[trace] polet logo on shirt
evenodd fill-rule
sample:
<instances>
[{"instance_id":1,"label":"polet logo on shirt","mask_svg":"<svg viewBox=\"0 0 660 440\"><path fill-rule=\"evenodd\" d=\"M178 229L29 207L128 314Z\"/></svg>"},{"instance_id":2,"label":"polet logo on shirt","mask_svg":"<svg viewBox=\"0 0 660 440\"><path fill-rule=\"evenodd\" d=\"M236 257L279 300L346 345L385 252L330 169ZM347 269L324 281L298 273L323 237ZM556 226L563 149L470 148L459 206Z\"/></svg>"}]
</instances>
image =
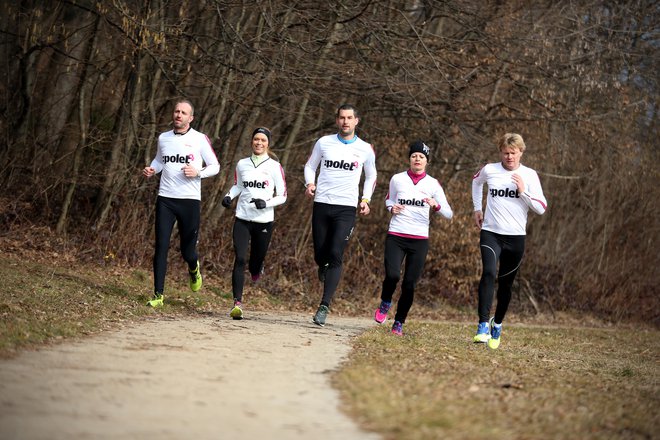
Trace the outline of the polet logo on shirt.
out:
<instances>
[{"instance_id":1,"label":"polet logo on shirt","mask_svg":"<svg viewBox=\"0 0 660 440\"><path fill-rule=\"evenodd\" d=\"M403 199L399 198L397 202L398 204L412 206L420 206L418 207L424 206L424 200L418 200L414 198L410 199Z\"/></svg>"},{"instance_id":2,"label":"polet logo on shirt","mask_svg":"<svg viewBox=\"0 0 660 440\"><path fill-rule=\"evenodd\" d=\"M324 167L329 168L340 169L352 171L358 168L360 164L356 161L352 162L347 162L343 160L339 161L335 161L327 159L324 162Z\"/></svg>"},{"instance_id":3,"label":"polet logo on shirt","mask_svg":"<svg viewBox=\"0 0 660 440\"><path fill-rule=\"evenodd\" d=\"M266 181L260 182L256 180L253 181L243 181L242 183L245 189L246 188L254 188L263 189L268 187L270 182Z\"/></svg>"},{"instance_id":4,"label":"polet logo on shirt","mask_svg":"<svg viewBox=\"0 0 660 440\"><path fill-rule=\"evenodd\" d=\"M165 164L172 162L170 163L189 163L194 161L194 156L193 154L189 154L185 156L178 154L175 155L165 156L162 157L164 165Z\"/></svg>"},{"instance_id":5,"label":"polet logo on shirt","mask_svg":"<svg viewBox=\"0 0 660 440\"><path fill-rule=\"evenodd\" d=\"M488 190L492 198L493 197L499 197L518 198L520 197L517 188L515 191L509 188L501 189L492 188Z\"/></svg>"}]
</instances>

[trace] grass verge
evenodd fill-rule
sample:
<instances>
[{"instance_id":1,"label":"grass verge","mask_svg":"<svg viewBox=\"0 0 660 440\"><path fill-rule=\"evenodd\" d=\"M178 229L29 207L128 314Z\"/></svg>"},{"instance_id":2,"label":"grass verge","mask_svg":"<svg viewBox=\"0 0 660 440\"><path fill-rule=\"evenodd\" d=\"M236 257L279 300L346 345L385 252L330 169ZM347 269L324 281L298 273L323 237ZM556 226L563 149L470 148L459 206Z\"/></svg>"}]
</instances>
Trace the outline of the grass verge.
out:
<instances>
[{"instance_id":1,"label":"grass verge","mask_svg":"<svg viewBox=\"0 0 660 440\"><path fill-rule=\"evenodd\" d=\"M371 329L356 340L353 354L342 370L334 375L335 385L339 388L351 414L355 415L364 428L381 433L387 439L499 439L653 439L660 423L658 408L660 397L658 383L660 354L657 330L628 328L594 328L505 325L500 348L495 350L470 342L476 325L454 322L412 322L405 325L403 338L393 337L385 326Z\"/></svg>"},{"instance_id":2,"label":"grass verge","mask_svg":"<svg viewBox=\"0 0 660 440\"><path fill-rule=\"evenodd\" d=\"M207 289L205 294L196 294L187 290L187 280L182 277L178 282L170 282L174 285L166 296L164 307L156 311L144 306L150 297L151 274L140 269L130 270L107 267L78 267L74 264L68 265L31 261L0 255L0 281L2 285L0 292L0 357L11 357L23 349L68 338L84 336L100 331L119 327L127 323L153 316L199 313L225 307L232 295L217 289Z\"/></svg>"}]
</instances>

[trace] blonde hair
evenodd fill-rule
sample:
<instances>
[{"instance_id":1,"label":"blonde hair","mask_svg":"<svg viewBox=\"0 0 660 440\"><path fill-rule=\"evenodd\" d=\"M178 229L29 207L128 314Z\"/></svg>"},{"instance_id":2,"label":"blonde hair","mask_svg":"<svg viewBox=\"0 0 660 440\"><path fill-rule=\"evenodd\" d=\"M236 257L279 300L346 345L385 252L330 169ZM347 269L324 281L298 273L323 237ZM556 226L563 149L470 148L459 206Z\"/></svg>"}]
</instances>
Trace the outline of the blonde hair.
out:
<instances>
[{"instance_id":1,"label":"blonde hair","mask_svg":"<svg viewBox=\"0 0 660 440\"><path fill-rule=\"evenodd\" d=\"M500 139L498 146L498 150L501 151L505 148L511 147L512 148L517 148L521 153L525 151L526 146L521 135L514 133L505 133Z\"/></svg>"}]
</instances>

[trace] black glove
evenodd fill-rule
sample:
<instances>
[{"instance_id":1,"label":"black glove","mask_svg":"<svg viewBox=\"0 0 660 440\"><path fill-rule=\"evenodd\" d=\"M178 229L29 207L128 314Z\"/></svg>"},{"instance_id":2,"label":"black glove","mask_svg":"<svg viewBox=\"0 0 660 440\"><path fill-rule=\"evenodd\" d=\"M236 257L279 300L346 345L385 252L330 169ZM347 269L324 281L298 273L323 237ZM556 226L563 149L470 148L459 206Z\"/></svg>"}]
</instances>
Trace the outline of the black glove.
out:
<instances>
[{"instance_id":1,"label":"black glove","mask_svg":"<svg viewBox=\"0 0 660 440\"><path fill-rule=\"evenodd\" d=\"M251 202L255 203L257 209L264 209L266 206L266 202L262 199L252 199Z\"/></svg>"},{"instance_id":2,"label":"black glove","mask_svg":"<svg viewBox=\"0 0 660 440\"><path fill-rule=\"evenodd\" d=\"M228 208L230 208L232 200L230 196L225 196L221 203L223 207Z\"/></svg>"}]
</instances>

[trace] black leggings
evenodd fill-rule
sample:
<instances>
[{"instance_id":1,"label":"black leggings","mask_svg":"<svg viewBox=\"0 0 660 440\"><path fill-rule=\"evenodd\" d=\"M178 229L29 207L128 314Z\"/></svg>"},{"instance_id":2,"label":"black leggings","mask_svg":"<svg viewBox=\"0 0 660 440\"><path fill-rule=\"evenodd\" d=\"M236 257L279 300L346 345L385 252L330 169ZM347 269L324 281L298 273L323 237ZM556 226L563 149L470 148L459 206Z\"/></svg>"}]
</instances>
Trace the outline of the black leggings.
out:
<instances>
[{"instance_id":1,"label":"black leggings","mask_svg":"<svg viewBox=\"0 0 660 440\"><path fill-rule=\"evenodd\" d=\"M272 235L273 222L263 223L252 222L236 218L233 228L233 243L235 255L235 259L232 274L232 283L233 297L235 300L242 301L242 297L245 274L245 267L248 263L248 268L251 275L257 275L261 272ZM251 244L249 263L247 257L248 243Z\"/></svg>"},{"instance_id":2,"label":"black leggings","mask_svg":"<svg viewBox=\"0 0 660 440\"><path fill-rule=\"evenodd\" d=\"M178 226L180 241L181 255L188 265L189 270L195 270L198 260L197 247L197 241L200 222L200 215L201 201L192 199L175 199L158 196L156 204L155 225L155 251L153 259L154 281L154 292L163 293L167 264L167 259L171 235L175 222Z\"/></svg>"},{"instance_id":3,"label":"black leggings","mask_svg":"<svg viewBox=\"0 0 660 440\"><path fill-rule=\"evenodd\" d=\"M313 207L312 224L312 231L314 247L314 256L316 264L320 267L328 266L325 277L323 295L321 304L330 306L333 297L341 277L344 250L352 233L356 218L356 208L349 206L334 205L315 202Z\"/></svg>"},{"instance_id":4,"label":"black leggings","mask_svg":"<svg viewBox=\"0 0 660 440\"><path fill-rule=\"evenodd\" d=\"M385 269L385 278L382 285L381 301L391 302L400 278L401 266L405 256L405 267L403 279L401 286L401 295L397 304L395 320L404 324L408 313L413 303L415 286L421 275L429 248L429 239L411 239L388 234L385 241L384 261Z\"/></svg>"},{"instance_id":5,"label":"black leggings","mask_svg":"<svg viewBox=\"0 0 660 440\"><path fill-rule=\"evenodd\" d=\"M478 306L479 322L489 322L490 311L492 304L496 275L498 280L497 303L494 320L498 325L503 321L511 299L511 290L515 277L523 259L525 244L525 235L503 235L484 230L482 230L480 236L480 245L483 270L479 286L479 302ZM497 265L499 259L499 274Z\"/></svg>"}]
</instances>

